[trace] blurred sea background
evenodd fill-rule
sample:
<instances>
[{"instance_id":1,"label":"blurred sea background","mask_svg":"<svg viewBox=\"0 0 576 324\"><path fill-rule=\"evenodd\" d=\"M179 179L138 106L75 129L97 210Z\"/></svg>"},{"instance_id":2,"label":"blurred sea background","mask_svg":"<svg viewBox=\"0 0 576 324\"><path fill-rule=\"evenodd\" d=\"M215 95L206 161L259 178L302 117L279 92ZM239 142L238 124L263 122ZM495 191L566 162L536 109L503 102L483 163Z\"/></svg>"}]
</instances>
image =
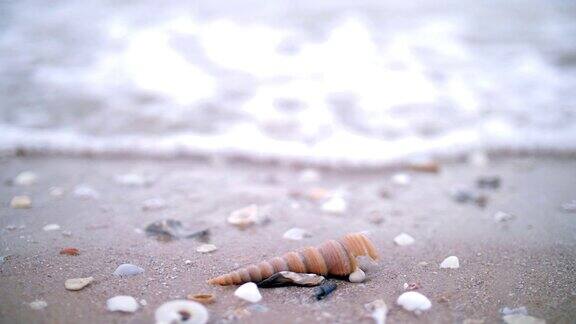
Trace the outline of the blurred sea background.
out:
<instances>
[{"instance_id":1,"label":"blurred sea background","mask_svg":"<svg viewBox=\"0 0 576 324\"><path fill-rule=\"evenodd\" d=\"M76 154L131 154L147 156L213 156L238 157L258 161L293 161L320 165L383 166L416 158L461 156L476 151L576 151L576 2L571 0L411 1L311 1L293 0L271 1L121 1L24 1L0 1L0 150Z\"/></svg>"}]
</instances>

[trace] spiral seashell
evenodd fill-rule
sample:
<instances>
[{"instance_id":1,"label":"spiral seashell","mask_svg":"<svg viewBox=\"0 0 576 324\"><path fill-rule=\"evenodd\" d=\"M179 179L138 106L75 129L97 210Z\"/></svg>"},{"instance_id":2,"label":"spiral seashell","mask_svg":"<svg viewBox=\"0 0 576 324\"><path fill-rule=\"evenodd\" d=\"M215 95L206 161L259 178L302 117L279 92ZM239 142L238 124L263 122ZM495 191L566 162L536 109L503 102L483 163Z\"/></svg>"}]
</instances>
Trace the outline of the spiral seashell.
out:
<instances>
[{"instance_id":1,"label":"spiral seashell","mask_svg":"<svg viewBox=\"0 0 576 324\"><path fill-rule=\"evenodd\" d=\"M375 247L365 234L359 233L346 234L343 238L336 240L329 240L316 247L307 247L300 251L296 252L288 252L281 257L277 257L267 261L260 262L215 278L208 280L210 284L226 286L227 285L236 285L248 282L259 282L281 271L290 271L300 273L313 273L324 276L326 275L343 276L348 275L353 272L358 268L356 257L361 256L367 256L374 260L378 258L377 251Z\"/></svg>"}]
</instances>

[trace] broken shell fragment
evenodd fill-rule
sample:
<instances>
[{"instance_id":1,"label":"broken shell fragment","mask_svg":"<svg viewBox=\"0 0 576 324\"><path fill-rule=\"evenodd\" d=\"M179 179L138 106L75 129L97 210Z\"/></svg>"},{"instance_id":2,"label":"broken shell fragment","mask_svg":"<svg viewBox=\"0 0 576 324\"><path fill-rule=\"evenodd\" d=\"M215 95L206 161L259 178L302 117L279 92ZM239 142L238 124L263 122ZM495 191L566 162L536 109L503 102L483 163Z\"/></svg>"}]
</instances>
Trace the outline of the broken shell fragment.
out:
<instances>
[{"instance_id":1,"label":"broken shell fragment","mask_svg":"<svg viewBox=\"0 0 576 324\"><path fill-rule=\"evenodd\" d=\"M269 287L276 287L289 285L306 286L316 286L321 284L325 279L324 277L316 274L311 274L297 273L289 271L281 271L258 283L258 286L266 288Z\"/></svg>"},{"instance_id":2,"label":"broken shell fragment","mask_svg":"<svg viewBox=\"0 0 576 324\"><path fill-rule=\"evenodd\" d=\"M500 211L498 211L493 215L494 221L499 222L505 222L514 219L514 216L510 214Z\"/></svg>"},{"instance_id":3,"label":"broken shell fragment","mask_svg":"<svg viewBox=\"0 0 576 324\"><path fill-rule=\"evenodd\" d=\"M156 324L204 324L208 322L209 316L207 309L202 305L196 302L187 300L174 300L165 303L158 307L155 313Z\"/></svg>"},{"instance_id":4,"label":"broken shell fragment","mask_svg":"<svg viewBox=\"0 0 576 324\"><path fill-rule=\"evenodd\" d=\"M211 244L201 244L196 250L197 252L204 253L209 253L217 250L217 248L215 245Z\"/></svg>"},{"instance_id":5,"label":"broken shell fragment","mask_svg":"<svg viewBox=\"0 0 576 324\"><path fill-rule=\"evenodd\" d=\"M459 259L455 256L450 256L445 259L444 259L440 265L440 268L445 269L455 269L459 268Z\"/></svg>"},{"instance_id":6,"label":"broken shell fragment","mask_svg":"<svg viewBox=\"0 0 576 324\"><path fill-rule=\"evenodd\" d=\"M364 281L366 277L364 271L359 268L357 269L349 275L349 281L353 283L360 283Z\"/></svg>"},{"instance_id":7,"label":"broken shell fragment","mask_svg":"<svg viewBox=\"0 0 576 324\"><path fill-rule=\"evenodd\" d=\"M166 242L174 239L189 238L193 238L206 239L210 233L209 229L194 230L186 229L180 221L172 219L166 219L151 223L144 229L147 235L155 238L160 241Z\"/></svg>"},{"instance_id":8,"label":"broken shell fragment","mask_svg":"<svg viewBox=\"0 0 576 324\"><path fill-rule=\"evenodd\" d=\"M284 239L295 240L301 240L304 238L311 237L311 236L310 232L300 228L291 228L284 233L283 236Z\"/></svg>"},{"instance_id":9,"label":"broken shell fragment","mask_svg":"<svg viewBox=\"0 0 576 324\"><path fill-rule=\"evenodd\" d=\"M167 204L165 200L161 198L151 198L146 200L145 200L142 205L142 210L147 211L153 211L160 210L166 208Z\"/></svg>"},{"instance_id":10,"label":"broken shell fragment","mask_svg":"<svg viewBox=\"0 0 576 324\"><path fill-rule=\"evenodd\" d=\"M319 286L319 287L315 288L314 296L317 300L321 300L325 298L329 295L334 291L336 290L337 286L334 282L326 282Z\"/></svg>"},{"instance_id":11,"label":"broken shell fragment","mask_svg":"<svg viewBox=\"0 0 576 324\"><path fill-rule=\"evenodd\" d=\"M362 256L367 256L374 260L378 259L378 254L376 248L366 235L362 233L352 233L345 236L339 240L329 240L316 247L309 247L297 252L289 252L280 257L258 263L209 280L208 283L219 285L230 285L239 284L251 281L255 282L259 282L271 276L275 273L282 271L289 271L301 273L312 273L322 275L328 275L343 276L348 275L356 270L358 266L356 258Z\"/></svg>"},{"instance_id":12,"label":"broken shell fragment","mask_svg":"<svg viewBox=\"0 0 576 324\"><path fill-rule=\"evenodd\" d=\"M76 256L80 254L80 253L79 249L70 247L66 248L63 248L59 253L59 254L64 255Z\"/></svg>"},{"instance_id":13,"label":"broken shell fragment","mask_svg":"<svg viewBox=\"0 0 576 324\"><path fill-rule=\"evenodd\" d=\"M232 212L227 219L229 223L242 229L243 229L252 225L263 222L263 218L259 215L258 206L253 204L237 210Z\"/></svg>"},{"instance_id":14,"label":"broken shell fragment","mask_svg":"<svg viewBox=\"0 0 576 324\"><path fill-rule=\"evenodd\" d=\"M94 281L94 277L88 277L86 278L77 278L69 279L65 281L65 287L67 290L76 291L80 290L87 286Z\"/></svg>"},{"instance_id":15,"label":"broken shell fragment","mask_svg":"<svg viewBox=\"0 0 576 324\"><path fill-rule=\"evenodd\" d=\"M405 233L402 233L400 234L394 238L394 242L399 246L405 246L413 244L415 241L413 237Z\"/></svg>"},{"instance_id":16,"label":"broken shell fragment","mask_svg":"<svg viewBox=\"0 0 576 324\"><path fill-rule=\"evenodd\" d=\"M25 195L20 195L22 196L17 196L13 197L10 203L11 208L16 209L24 209L31 208L32 204L32 201L30 197Z\"/></svg>"},{"instance_id":17,"label":"broken shell fragment","mask_svg":"<svg viewBox=\"0 0 576 324\"><path fill-rule=\"evenodd\" d=\"M386 304L383 300L379 299L372 302L368 303L364 305L365 309L371 313L371 316L376 324L385 324L388 311L388 308Z\"/></svg>"},{"instance_id":18,"label":"broken shell fragment","mask_svg":"<svg viewBox=\"0 0 576 324\"><path fill-rule=\"evenodd\" d=\"M187 299L190 300L203 304L211 304L215 302L215 299L214 295L210 294L191 294L187 296Z\"/></svg>"},{"instance_id":19,"label":"broken shell fragment","mask_svg":"<svg viewBox=\"0 0 576 324\"><path fill-rule=\"evenodd\" d=\"M251 282L247 282L235 290L234 295L239 298L247 301L252 303L256 303L260 301L262 297L255 283Z\"/></svg>"},{"instance_id":20,"label":"broken shell fragment","mask_svg":"<svg viewBox=\"0 0 576 324\"><path fill-rule=\"evenodd\" d=\"M346 200L342 197L338 195L332 196L329 200L322 204L321 209L325 212L335 214L342 214L346 212L347 208L347 204Z\"/></svg>"},{"instance_id":21,"label":"broken shell fragment","mask_svg":"<svg viewBox=\"0 0 576 324\"><path fill-rule=\"evenodd\" d=\"M44 232L45 231L55 231L60 229L61 228L60 225L56 224L49 224L43 227Z\"/></svg>"}]
</instances>

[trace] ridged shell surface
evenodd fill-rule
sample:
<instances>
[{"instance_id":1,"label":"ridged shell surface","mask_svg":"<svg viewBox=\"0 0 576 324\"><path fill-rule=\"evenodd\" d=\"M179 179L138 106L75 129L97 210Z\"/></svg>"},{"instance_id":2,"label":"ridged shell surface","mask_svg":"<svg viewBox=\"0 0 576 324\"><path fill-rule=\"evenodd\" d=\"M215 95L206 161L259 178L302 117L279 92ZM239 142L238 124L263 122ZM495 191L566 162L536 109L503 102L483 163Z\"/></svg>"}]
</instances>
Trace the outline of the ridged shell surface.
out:
<instances>
[{"instance_id":1,"label":"ridged shell surface","mask_svg":"<svg viewBox=\"0 0 576 324\"><path fill-rule=\"evenodd\" d=\"M362 233L354 233L345 235L342 239L336 240L329 240L316 247L307 247L299 251L286 253L280 257L276 257L269 260L254 264L209 280L208 283L218 285L236 285L248 282L259 282L267 278L280 271L290 271L300 273L313 273L321 275L326 275L343 276L348 275L357 269L357 264L356 257L361 256L367 256L374 260L378 260L378 256L376 248L366 235Z\"/></svg>"}]
</instances>

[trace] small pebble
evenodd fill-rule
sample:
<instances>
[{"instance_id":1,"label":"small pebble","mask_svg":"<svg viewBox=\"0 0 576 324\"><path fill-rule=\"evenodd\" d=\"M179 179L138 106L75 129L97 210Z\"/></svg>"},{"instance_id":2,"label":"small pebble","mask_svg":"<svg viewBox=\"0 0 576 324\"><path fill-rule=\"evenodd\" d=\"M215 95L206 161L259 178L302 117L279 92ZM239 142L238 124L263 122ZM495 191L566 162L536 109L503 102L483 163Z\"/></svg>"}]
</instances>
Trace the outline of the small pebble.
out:
<instances>
[{"instance_id":1,"label":"small pebble","mask_svg":"<svg viewBox=\"0 0 576 324\"><path fill-rule=\"evenodd\" d=\"M72 232L67 230L63 231L60 233L64 236L68 237L72 236Z\"/></svg>"},{"instance_id":2,"label":"small pebble","mask_svg":"<svg viewBox=\"0 0 576 324\"><path fill-rule=\"evenodd\" d=\"M122 264L114 271L113 275L120 277L126 277L138 275L144 273L144 269L132 264Z\"/></svg>"},{"instance_id":3,"label":"small pebble","mask_svg":"<svg viewBox=\"0 0 576 324\"><path fill-rule=\"evenodd\" d=\"M24 209L31 208L32 204L32 201L30 197L25 195L20 195L22 196L17 196L13 197L10 203L11 208L18 209Z\"/></svg>"},{"instance_id":4,"label":"small pebble","mask_svg":"<svg viewBox=\"0 0 576 324\"><path fill-rule=\"evenodd\" d=\"M364 281L366 277L364 271L359 268L357 269L349 275L349 281L353 283L360 283Z\"/></svg>"},{"instance_id":5,"label":"small pebble","mask_svg":"<svg viewBox=\"0 0 576 324\"><path fill-rule=\"evenodd\" d=\"M284 239L293 240L301 240L304 238L313 236L311 234L311 233L303 229L299 228L291 228L284 233L283 236Z\"/></svg>"},{"instance_id":6,"label":"small pebble","mask_svg":"<svg viewBox=\"0 0 576 324\"><path fill-rule=\"evenodd\" d=\"M25 171L20 173L14 178L13 183L18 186L29 186L34 185L37 181L37 175L34 173L30 171Z\"/></svg>"},{"instance_id":7,"label":"small pebble","mask_svg":"<svg viewBox=\"0 0 576 324\"><path fill-rule=\"evenodd\" d=\"M400 234L394 238L394 241L397 245L401 246L405 246L413 244L415 241L415 239L409 235L405 233L402 233Z\"/></svg>"},{"instance_id":8,"label":"small pebble","mask_svg":"<svg viewBox=\"0 0 576 324\"><path fill-rule=\"evenodd\" d=\"M236 290L234 293L235 296L239 298L247 301L252 303L256 303L260 301L262 297L260 293L256 284L252 282L249 282L242 285L238 288Z\"/></svg>"},{"instance_id":9,"label":"small pebble","mask_svg":"<svg viewBox=\"0 0 576 324\"><path fill-rule=\"evenodd\" d=\"M192 261L190 260L185 260L185 264L188 265L192 264Z\"/></svg>"},{"instance_id":10,"label":"small pebble","mask_svg":"<svg viewBox=\"0 0 576 324\"><path fill-rule=\"evenodd\" d=\"M107 309L112 312L118 311L123 312L131 313L135 312L139 309L140 305L133 297L129 296L116 296L107 300Z\"/></svg>"},{"instance_id":11,"label":"small pebble","mask_svg":"<svg viewBox=\"0 0 576 324\"><path fill-rule=\"evenodd\" d=\"M203 244L198 247L197 247L196 251L202 253L209 253L217 250L218 249L215 245L211 244Z\"/></svg>"},{"instance_id":12,"label":"small pebble","mask_svg":"<svg viewBox=\"0 0 576 324\"><path fill-rule=\"evenodd\" d=\"M87 286L94 281L94 277L88 277L86 278L77 278L69 279L65 281L65 287L67 290L76 291L80 290Z\"/></svg>"},{"instance_id":13,"label":"small pebble","mask_svg":"<svg viewBox=\"0 0 576 324\"><path fill-rule=\"evenodd\" d=\"M49 225L45 225L43 228L44 231L53 231L60 230L60 225L56 224L47 224Z\"/></svg>"},{"instance_id":14,"label":"small pebble","mask_svg":"<svg viewBox=\"0 0 576 324\"><path fill-rule=\"evenodd\" d=\"M414 291L410 291L404 293L399 296L397 300L397 304L401 306L405 309L414 313L419 314L424 311L429 310L432 306L431 301L427 297L420 293Z\"/></svg>"},{"instance_id":15,"label":"small pebble","mask_svg":"<svg viewBox=\"0 0 576 324\"><path fill-rule=\"evenodd\" d=\"M29 304L32 309L36 310L40 310L45 308L49 305L43 300L35 300Z\"/></svg>"},{"instance_id":16,"label":"small pebble","mask_svg":"<svg viewBox=\"0 0 576 324\"><path fill-rule=\"evenodd\" d=\"M96 190L89 186L85 185L80 185L74 188L73 195L76 197L80 199L87 200L95 200L99 198L100 194Z\"/></svg>"},{"instance_id":17,"label":"small pebble","mask_svg":"<svg viewBox=\"0 0 576 324\"><path fill-rule=\"evenodd\" d=\"M204 324L208 322L209 314L204 306L196 302L187 300L175 300L164 303L155 310L155 318L156 324L178 324L182 323L191 324Z\"/></svg>"},{"instance_id":18,"label":"small pebble","mask_svg":"<svg viewBox=\"0 0 576 324\"><path fill-rule=\"evenodd\" d=\"M501 211L497 211L494 215L493 217L495 222L505 222L513 219L515 217L512 215Z\"/></svg>"},{"instance_id":19,"label":"small pebble","mask_svg":"<svg viewBox=\"0 0 576 324\"><path fill-rule=\"evenodd\" d=\"M502 318L505 324L545 324L546 322L545 320L538 318L526 315L518 314L515 314L511 315L506 315Z\"/></svg>"},{"instance_id":20,"label":"small pebble","mask_svg":"<svg viewBox=\"0 0 576 324\"><path fill-rule=\"evenodd\" d=\"M321 209L325 212L331 213L334 214L342 214L346 212L347 208L347 204L346 200L342 197L338 195L334 195L336 196L333 196L327 201L322 204Z\"/></svg>"},{"instance_id":21,"label":"small pebble","mask_svg":"<svg viewBox=\"0 0 576 324\"><path fill-rule=\"evenodd\" d=\"M388 312L388 308L386 304L383 300L379 299L372 302L368 303L364 305L365 309L371 313L372 318L376 324L384 324L386 323L386 319Z\"/></svg>"},{"instance_id":22,"label":"small pebble","mask_svg":"<svg viewBox=\"0 0 576 324\"><path fill-rule=\"evenodd\" d=\"M405 186L409 185L411 181L411 179L410 175L403 173L396 173L398 174L394 174L391 178L392 183L397 184L395 185Z\"/></svg>"},{"instance_id":23,"label":"small pebble","mask_svg":"<svg viewBox=\"0 0 576 324\"><path fill-rule=\"evenodd\" d=\"M445 259L444 259L440 265L440 268L445 269L455 269L459 268L459 259L455 256L450 256Z\"/></svg>"}]
</instances>

